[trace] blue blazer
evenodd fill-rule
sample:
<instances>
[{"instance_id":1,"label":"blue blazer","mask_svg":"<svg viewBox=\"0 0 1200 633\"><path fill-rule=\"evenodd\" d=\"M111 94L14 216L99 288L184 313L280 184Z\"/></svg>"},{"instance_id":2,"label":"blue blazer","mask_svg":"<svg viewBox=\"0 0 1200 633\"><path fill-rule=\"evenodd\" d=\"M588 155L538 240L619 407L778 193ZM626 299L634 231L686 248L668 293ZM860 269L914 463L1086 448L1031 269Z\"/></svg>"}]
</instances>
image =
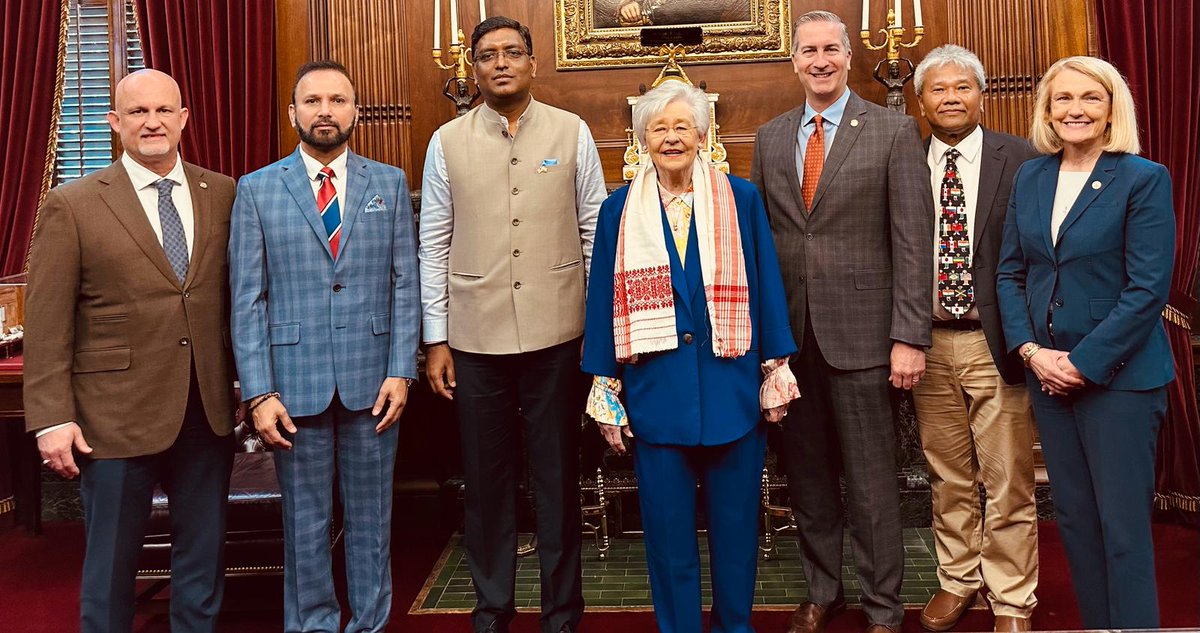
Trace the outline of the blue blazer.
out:
<instances>
[{"instance_id":1,"label":"blue blazer","mask_svg":"<svg viewBox=\"0 0 1200 633\"><path fill-rule=\"evenodd\" d=\"M1028 341L1070 353L1070 360L1090 382L1115 390L1146 390L1163 386L1174 378L1173 360L1160 315L1168 299L1174 260L1175 229L1170 176L1163 166L1134 155L1105 152L1097 162L1085 186L1060 227L1057 247L1052 242L1049 229L1060 164L1060 155L1043 156L1024 163L1014 179L997 274L997 290L1005 336L1011 351ZM1053 343L1046 317L1053 312Z\"/></svg>"},{"instance_id":2,"label":"blue blazer","mask_svg":"<svg viewBox=\"0 0 1200 633\"><path fill-rule=\"evenodd\" d=\"M748 353L736 359L714 357L694 221L691 225L686 256L686 267L682 268L664 212L662 223L670 258L678 343L676 350L641 355L637 364L621 364L616 361L613 328L613 282L616 245L621 218L629 188L617 189L602 205L597 225L587 299L583 357L583 371L623 380L625 406L636 438L655 444L692 446L725 444L741 438L759 422L760 362L796 353L796 347L789 324L786 297L772 236L758 190L748 181L731 176L748 281L752 338Z\"/></svg>"},{"instance_id":3,"label":"blue blazer","mask_svg":"<svg viewBox=\"0 0 1200 633\"><path fill-rule=\"evenodd\" d=\"M372 407L385 377L416 378L416 352L421 321L414 221L404 171L350 153L347 162L347 182L338 259L334 260L299 149L294 154L240 179L232 212L229 248L233 346L243 397L279 390L290 416L318 415L330 405L335 390L348 410L360 410Z\"/></svg>"}]
</instances>

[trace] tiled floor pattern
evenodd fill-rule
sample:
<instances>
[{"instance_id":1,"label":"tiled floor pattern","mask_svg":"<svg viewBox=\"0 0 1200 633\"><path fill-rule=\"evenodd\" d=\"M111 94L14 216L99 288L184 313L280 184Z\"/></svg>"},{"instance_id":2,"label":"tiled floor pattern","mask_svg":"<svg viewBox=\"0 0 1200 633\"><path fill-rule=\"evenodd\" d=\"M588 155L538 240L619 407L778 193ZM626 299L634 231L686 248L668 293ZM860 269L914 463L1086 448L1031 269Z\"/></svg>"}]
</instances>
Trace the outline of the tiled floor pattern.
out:
<instances>
[{"instance_id":1,"label":"tiled floor pattern","mask_svg":"<svg viewBox=\"0 0 1200 633\"><path fill-rule=\"evenodd\" d=\"M588 610L648 610L651 604L643 541L635 538L614 539L606 561L599 560L595 543L585 537L583 556L583 588ZM476 603L460 535L454 535L412 607L409 613L446 613L469 612ZM796 539L785 535L776 542L777 550L770 560L759 560L755 599L757 609L791 609L807 595ZM906 552L902 597L906 605L923 606L937 589L936 564L931 531L927 527L904 530L904 544ZM517 609L537 611L539 604L539 574L536 554L518 560L516 598ZM852 564L852 557L848 541L844 546L843 580L848 604L854 605L859 603L859 586ZM701 536L702 592L705 606L710 605L711 587L708 581L708 558L706 541Z\"/></svg>"}]
</instances>

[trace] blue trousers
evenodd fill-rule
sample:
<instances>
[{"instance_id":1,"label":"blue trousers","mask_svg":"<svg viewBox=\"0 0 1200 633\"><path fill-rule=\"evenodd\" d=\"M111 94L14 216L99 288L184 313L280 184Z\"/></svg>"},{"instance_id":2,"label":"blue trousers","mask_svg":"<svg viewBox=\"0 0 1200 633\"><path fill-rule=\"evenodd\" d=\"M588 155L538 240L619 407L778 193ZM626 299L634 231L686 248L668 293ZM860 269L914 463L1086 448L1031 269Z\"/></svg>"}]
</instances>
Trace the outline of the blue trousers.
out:
<instances>
[{"instance_id":1,"label":"blue trousers","mask_svg":"<svg viewBox=\"0 0 1200 633\"><path fill-rule=\"evenodd\" d=\"M1156 440L1166 409L1165 387L1147 391L1116 391L1090 386L1066 398L1043 394L1031 373L1027 380L1045 457L1057 519L1084 627L1090 629L1127 628L1158 628L1159 622L1151 526Z\"/></svg>"},{"instance_id":2,"label":"blue trousers","mask_svg":"<svg viewBox=\"0 0 1200 633\"><path fill-rule=\"evenodd\" d=\"M370 411L348 411L336 395L329 408L319 415L293 418L297 432L289 437L293 449L275 451L275 463L282 494L285 547L284 591L284 629L286 633L337 633L340 623L340 609L334 590L330 542L335 471L344 511L343 521L349 607L353 613L345 629L346 633L382 632L387 626L392 596L390 565L393 472L398 438L399 421L379 435L374 429L382 416L372 416Z\"/></svg>"},{"instance_id":3,"label":"blue trousers","mask_svg":"<svg viewBox=\"0 0 1200 633\"><path fill-rule=\"evenodd\" d=\"M715 446L682 446L660 445L639 441L634 446L634 458L655 616L661 633L698 633L702 630L700 563L696 525L697 502L701 499L707 521L713 601L710 624L712 633L754 633L750 621L756 579L758 544L757 524L766 440L765 428L761 425L733 443Z\"/></svg>"},{"instance_id":4,"label":"blue trousers","mask_svg":"<svg viewBox=\"0 0 1200 633\"><path fill-rule=\"evenodd\" d=\"M80 493L85 517L86 551L83 568L80 600L81 632L86 633L128 632L132 629L135 603L134 582L156 482L161 484L168 496L172 538L170 620L174 633L198 633L215 631L223 595L225 519L234 448L233 435L215 436L203 411L198 388L194 379L182 427L172 446L160 454L118 459L93 459L76 454L81 470Z\"/></svg>"}]
</instances>

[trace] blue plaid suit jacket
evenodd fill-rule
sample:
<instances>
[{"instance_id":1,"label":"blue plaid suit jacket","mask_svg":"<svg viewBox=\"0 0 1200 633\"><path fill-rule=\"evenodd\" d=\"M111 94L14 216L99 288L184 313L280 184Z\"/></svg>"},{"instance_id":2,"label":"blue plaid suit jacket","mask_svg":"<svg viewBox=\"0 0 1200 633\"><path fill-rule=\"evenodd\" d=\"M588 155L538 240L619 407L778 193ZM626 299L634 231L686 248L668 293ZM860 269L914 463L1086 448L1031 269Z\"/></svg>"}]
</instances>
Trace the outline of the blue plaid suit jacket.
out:
<instances>
[{"instance_id":1,"label":"blue plaid suit jacket","mask_svg":"<svg viewBox=\"0 0 1200 633\"><path fill-rule=\"evenodd\" d=\"M416 353L421 322L414 222L404 171L349 153L347 164L347 182L339 256L334 261L298 148L292 155L240 179L232 214L229 247L233 346L243 398L277 390L291 416L317 415L327 408L336 392L348 410L371 408L385 377L416 378Z\"/></svg>"}]
</instances>

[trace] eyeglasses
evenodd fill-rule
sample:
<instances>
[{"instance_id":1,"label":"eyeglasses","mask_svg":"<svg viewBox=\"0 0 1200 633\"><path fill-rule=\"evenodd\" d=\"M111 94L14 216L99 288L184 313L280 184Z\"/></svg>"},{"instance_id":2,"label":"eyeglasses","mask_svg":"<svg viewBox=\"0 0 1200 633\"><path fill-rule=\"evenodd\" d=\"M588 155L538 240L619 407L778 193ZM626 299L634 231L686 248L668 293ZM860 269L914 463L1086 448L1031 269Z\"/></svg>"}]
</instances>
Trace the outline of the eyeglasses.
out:
<instances>
[{"instance_id":1,"label":"eyeglasses","mask_svg":"<svg viewBox=\"0 0 1200 633\"><path fill-rule=\"evenodd\" d=\"M664 125L660 125L653 128L648 131L648 136L654 138L660 138L666 136L668 132L672 132L679 137L686 137L691 135L696 129L695 127L680 124L672 127Z\"/></svg>"},{"instance_id":2,"label":"eyeglasses","mask_svg":"<svg viewBox=\"0 0 1200 633\"><path fill-rule=\"evenodd\" d=\"M489 64L495 62L502 54L508 61L517 61L530 54L526 50L511 48L502 51L488 50L474 56L474 62L480 64Z\"/></svg>"}]
</instances>

